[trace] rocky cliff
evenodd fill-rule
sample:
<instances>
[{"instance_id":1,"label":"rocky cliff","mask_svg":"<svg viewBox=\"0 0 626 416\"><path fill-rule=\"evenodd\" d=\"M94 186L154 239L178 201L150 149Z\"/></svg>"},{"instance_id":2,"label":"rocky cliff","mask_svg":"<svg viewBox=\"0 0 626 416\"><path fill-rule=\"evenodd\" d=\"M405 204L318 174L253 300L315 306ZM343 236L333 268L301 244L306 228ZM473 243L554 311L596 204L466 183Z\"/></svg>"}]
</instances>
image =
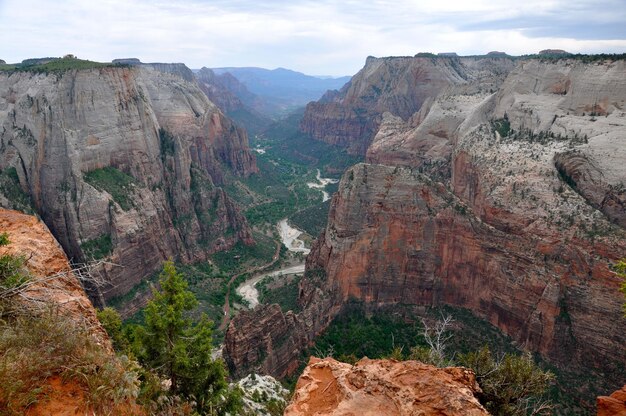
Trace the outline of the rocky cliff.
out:
<instances>
[{"instance_id":1,"label":"rocky cliff","mask_svg":"<svg viewBox=\"0 0 626 416\"><path fill-rule=\"evenodd\" d=\"M452 367L440 369L416 361L370 360L365 358L353 365L339 362L331 358L321 359L312 357L298 381L292 401L285 411L284 415L346 415L350 414L402 416L417 415L485 415L489 414L473 395L481 390L472 372L464 368Z\"/></svg>"},{"instance_id":2,"label":"rocky cliff","mask_svg":"<svg viewBox=\"0 0 626 416\"><path fill-rule=\"evenodd\" d=\"M284 364L298 355L284 355L308 344L348 299L357 299L372 307L399 304L434 306L451 305L468 309L512 337L521 348L534 351L561 368L599 374L609 387L622 385L626 360L626 324L622 315L619 279L611 270L611 264L626 253L626 233L622 225L626 164L625 61L586 63L576 60L520 61L493 94L487 89L442 94L407 120L387 113L367 153L366 163L348 169L332 201L327 227L316 243L307 261L307 273L300 286L300 300L304 311L286 321L288 338L258 329L273 345L281 345L259 360L269 370L279 374L290 367ZM245 342L227 349L233 368L237 366L249 347ZM238 325L256 319L245 315L231 323L230 336L236 336Z\"/></svg>"},{"instance_id":3,"label":"rocky cliff","mask_svg":"<svg viewBox=\"0 0 626 416\"><path fill-rule=\"evenodd\" d=\"M514 65L514 61L509 58L488 57L480 58L436 57L396 57L380 58L368 57L365 66L338 92L329 92L320 101L308 104L300 126L301 130L316 139L347 148L351 153L364 154L377 131L382 119L382 115L387 112L406 120L424 107L425 112L439 95L456 91L463 91L468 94L496 90Z\"/></svg>"},{"instance_id":4,"label":"rocky cliff","mask_svg":"<svg viewBox=\"0 0 626 416\"><path fill-rule=\"evenodd\" d=\"M7 233L10 244L2 248L2 254L8 254L16 256L22 256L27 259L25 265L29 272L37 277L19 299L29 308L52 304L57 307L60 313L69 316L75 321L84 323L107 351L113 354L113 350L108 337L97 318L96 312L81 285L76 274L72 272L68 259L60 246L45 225L35 217L11 210L0 208L0 229L2 233Z\"/></svg>"},{"instance_id":5,"label":"rocky cliff","mask_svg":"<svg viewBox=\"0 0 626 416\"><path fill-rule=\"evenodd\" d=\"M163 260L174 257L182 261L203 260L208 253L227 248L239 241L251 243L251 236L244 218L220 186L223 182L225 169L243 177L256 172L255 160L248 148L246 132L238 128L211 103L195 83L186 79L180 65L160 64L78 70L51 73L17 72L0 74L0 170L13 176L71 259L77 262L104 257L110 261L100 271L107 284L93 292L100 301L125 293L160 266ZM0 201L10 201L12 197L6 195Z\"/></svg>"},{"instance_id":6,"label":"rocky cliff","mask_svg":"<svg viewBox=\"0 0 626 416\"><path fill-rule=\"evenodd\" d=\"M609 396L604 396L598 397L597 402L597 416L626 416L626 385L620 389L621 390L616 391Z\"/></svg>"},{"instance_id":7,"label":"rocky cliff","mask_svg":"<svg viewBox=\"0 0 626 416\"><path fill-rule=\"evenodd\" d=\"M218 75L214 73L211 69L204 67L195 74L199 86L207 96L211 102L215 103L222 111L246 129L251 136L260 132L266 128L271 122L270 118L262 114L265 104L261 98L252 93L230 73L226 73Z\"/></svg>"}]
</instances>

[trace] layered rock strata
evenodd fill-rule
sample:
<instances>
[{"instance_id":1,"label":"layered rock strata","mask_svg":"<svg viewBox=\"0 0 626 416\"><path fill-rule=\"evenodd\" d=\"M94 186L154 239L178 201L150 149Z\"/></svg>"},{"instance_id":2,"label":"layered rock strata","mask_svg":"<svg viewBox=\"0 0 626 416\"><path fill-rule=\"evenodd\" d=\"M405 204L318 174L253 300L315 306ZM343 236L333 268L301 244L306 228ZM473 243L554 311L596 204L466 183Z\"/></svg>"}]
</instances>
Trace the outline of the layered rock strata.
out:
<instances>
[{"instance_id":1,"label":"layered rock strata","mask_svg":"<svg viewBox=\"0 0 626 416\"><path fill-rule=\"evenodd\" d=\"M209 253L230 247L238 241L253 242L246 221L221 187L226 170L245 177L257 171L254 156L249 152L246 133L234 125L204 94L179 65L157 64L68 71L50 74L22 72L0 74L0 170L14 172L23 191L29 195L36 210L59 241L70 258L76 262L88 261L92 257L105 257L110 261L99 270L106 284L93 292L100 301L125 293L160 266L168 258L190 261L203 260Z\"/></svg>"},{"instance_id":2,"label":"layered rock strata","mask_svg":"<svg viewBox=\"0 0 626 416\"><path fill-rule=\"evenodd\" d=\"M465 368L451 367L441 369L415 361L373 360L365 358L353 365L339 362L331 358L321 359L312 357L297 383L292 401L285 411L284 415L337 415L360 414L366 416L388 415L393 416L426 415L451 415L475 416L489 414L474 396L480 389L473 373Z\"/></svg>"}]
</instances>

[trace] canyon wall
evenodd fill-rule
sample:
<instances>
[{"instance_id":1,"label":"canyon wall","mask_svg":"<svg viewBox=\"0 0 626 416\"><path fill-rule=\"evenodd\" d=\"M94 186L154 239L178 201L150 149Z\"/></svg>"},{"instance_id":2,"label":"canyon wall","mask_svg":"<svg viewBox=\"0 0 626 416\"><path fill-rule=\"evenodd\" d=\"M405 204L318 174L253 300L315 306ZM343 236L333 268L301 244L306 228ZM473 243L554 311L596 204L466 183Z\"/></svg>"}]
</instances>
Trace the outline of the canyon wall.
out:
<instances>
[{"instance_id":1,"label":"canyon wall","mask_svg":"<svg viewBox=\"0 0 626 416\"><path fill-rule=\"evenodd\" d=\"M99 270L106 284L97 288L92 287L94 298L101 302L126 292L160 267L163 260L173 258L186 262L205 259L208 253L229 248L238 241L253 243L246 220L221 187L227 171L244 177L257 171L254 156L249 152L246 132L235 126L202 92L184 65L148 64L128 67L111 67L48 73L24 72L0 73L0 170L14 176L22 191L29 196L34 208L57 238L72 261L83 262L95 257L106 257L108 261ZM9 194L0 197L4 205L12 206L13 201Z\"/></svg>"},{"instance_id":2,"label":"canyon wall","mask_svg":"<svg viewBox=\"0 0 626 416\"><path fill-rule=\"evenodd\" d=\"M367 57L365 66L339 91L330 91L319 101L308 104L300 126L301 130L317 140L347 148L349 152L356 154L364 154L376 133L385 112L389 112L405 121L421 109L427 110L438 95L463 90L467 93L496 90L514 65L514 61L509 58L496 58L492 57L474 58L389 57L382 58Z\"/></svg>"},{"instance_id":3,"label":"canyon wall","mask_svg":"<svg viewBox=\"0 0 626 416\"><path fill-rule=\"evenodd\" d=\"M297 351L309 345L346 302L354 298L370 308L399 304L431 306L448 305L467 308L511 337L522 349L535 351L557 367L600 375L613 388L623 385L626 337L619 278L611 271L611 264L626 253L626 232L623 227L626 168L626 61L585 62L566 60L521 60L493 93L489 89L469 88L440 94L429 106L405 119L389 112L383 115L382 122L367 152L366 163L354 166L345 173L331 204L327 226L307 259L307 272L300 286L299 300L304 310L296 315L275 314L285 327L281 336L258 326L244 337L238 329L258 320L254 311L232 321L226 337L226 354L232 369L252 364L243 360L254 347L261 351L254 364L273 374L284 375L292 367L284 363L298 359ZM254 333L265 342L254 344ZM228 343L237 337L242 343Z\"/></svg>"}]
</instances>

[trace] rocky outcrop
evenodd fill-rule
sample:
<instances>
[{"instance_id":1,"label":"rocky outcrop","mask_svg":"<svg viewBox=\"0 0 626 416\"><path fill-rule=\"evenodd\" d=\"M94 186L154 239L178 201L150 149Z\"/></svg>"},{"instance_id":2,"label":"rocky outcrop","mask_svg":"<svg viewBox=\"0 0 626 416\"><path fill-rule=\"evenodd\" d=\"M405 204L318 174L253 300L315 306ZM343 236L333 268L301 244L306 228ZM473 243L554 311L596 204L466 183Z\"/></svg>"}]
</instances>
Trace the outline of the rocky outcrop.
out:
<instances>
[{"instance_id":1,"label":"rocky outcrop","mask_svg":"<svg viewBox=\"0 0 626 416\"><path fill-rule=\"evenodd\" d=\"M84 323L98 340L100 344L112 354L113 350L108 337L97 318L95 310L82 287L76 275L72 271L68 260L61 247L44 224L34 216L26 215L19 212L0 208L0 231L8 235L9 244L1 249L2 254L8 254L16 256L22 256L27 259L25 266L35 278L21 297L25 306L29 308L46 306L51 304L57 307L60 313L70 317L75 321Z\"/></svg>"},{"instance_id":2,"label":"rocky outcrop","mask_svg":"<svg viewBox=\"0 0 626 416\"><path fill-rule=\"evenodd\" d=\"M489 414L473 395L481 390L471 370L457 367L438 368L415 361L373 360L365 358L353 365L339 362L331 358L321 359L312 357L298 381L292 401L285 411L285 415L345 415L349 414L402 416L417 415L485 415Z\"/></svg>"},{"instance_id":3,"label":"rocky outcrop","mask_svg":"<svg viewBox=\"0 0 626 416\"><path fill-rule=\"evenodd\" d=\"M337 94L333 94L332 101L328 95L319 102L308 104L299 128L316 139L347 148L351 153L364 154L376 133L381 122L383 113L388 112L405 120L424 107L429 108L431 104L439 95L457 91L472 94L482 91L495 91L515 64L511 58L488 57L480 58L434 57L402 57L380 58L368 57L364 68Z\"/></svg>"},{"instance_id":4,"label":"rocky outcrop","mask_svg":"<svg viewBox=\"0 0 626 416\"><path fill-rule=\"evenodd\" d=\"M597 416L626 416L626 385L623 388L613 393L609 396L604 396L598 397L597 402Z\"/></svg>"},{"instance_id":5,"label":"rocky outcrop","mask_svg":"<svg viewBox=\"0 0 626 416\"><path fill-rule=\"evenodd\" d=\"M348 299L357 299L370 308L401 304L432 306L449 305L468 309L512 337L521 348L534 351L561 368L596 374L611 388L623 384L626 336L618 278L611 270L611 264L626 251L626 231L618 225L621 218L617 203L601 203L612 199L620 180L626 177L624 138L626 134L624 60L587 64L572 59L555 62L521 61L495 93L485 92L444 94L406 121L391 114L386 115L363 164L348 169L331 204L327 228L315 244L307 261L307 271L320 270L324 278L313 283L308 274L301 282L300 301L304 311L296 315L290 341L305 347ZM298 359L293 355L267 355L261 361ZM571 154L581 155L588 164L571 163ZM572 186L559 171L559 167L574 180ZM286 366L282 364L272 369L281 372ZM588 115L594 109L604 115ZM312 330L305 335L298 328Z\"/></svg>"},{"instance_id":6,"label":"rocky outcrop","mask_svg":"<svg viewBox=\"0 0 626 416\"><path fill-rule=\"evenodd\" d=\"M209 253L230 247L238 241L252 243L251 236L244 218L222 188L225 169L243 177L256 172L255 160L248 148L246 133L237 127L210 102L194 82L190 82L179 75L186 70L179 65L152 64L138 66L75 70L52 74L21 72L0 75L0 170L13 171L39 214L57 238L70 258L77 263L105 255L111 261L99 270L107 284L92 293L99 302L125 293L161 266L162 261L168 258L190 261L203 260Z\"/></svg>"}]
</instances>

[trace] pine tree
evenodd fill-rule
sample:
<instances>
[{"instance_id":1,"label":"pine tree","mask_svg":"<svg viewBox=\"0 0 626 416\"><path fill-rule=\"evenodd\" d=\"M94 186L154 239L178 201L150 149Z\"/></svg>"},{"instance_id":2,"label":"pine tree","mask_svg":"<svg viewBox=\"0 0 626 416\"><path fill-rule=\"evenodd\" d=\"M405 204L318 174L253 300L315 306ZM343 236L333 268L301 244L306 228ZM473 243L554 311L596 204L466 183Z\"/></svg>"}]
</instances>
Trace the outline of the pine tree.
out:
<instances>
[{"instance_id":1,"label":"pine tree","mask_svg":"<svg viewBox=\"0 0 626 416\"><path fill-rule=\"evenodd\" d=\"M177 272L172 261L167 261L159 278L160 290L154 292L154 296L145 309L145 332L142 337L143 351L141 356L143 363L171 381L171 392L193 400L197 403L197 410L203 413L220 414L228 410L233 411L239 404L240 400L239 391L229 390L224 362L211 359L212 343L212 323L204 314L195 326L187 313L199 304L193 293L188 290L183 275Z\"/></svg>"}]
</instances>

